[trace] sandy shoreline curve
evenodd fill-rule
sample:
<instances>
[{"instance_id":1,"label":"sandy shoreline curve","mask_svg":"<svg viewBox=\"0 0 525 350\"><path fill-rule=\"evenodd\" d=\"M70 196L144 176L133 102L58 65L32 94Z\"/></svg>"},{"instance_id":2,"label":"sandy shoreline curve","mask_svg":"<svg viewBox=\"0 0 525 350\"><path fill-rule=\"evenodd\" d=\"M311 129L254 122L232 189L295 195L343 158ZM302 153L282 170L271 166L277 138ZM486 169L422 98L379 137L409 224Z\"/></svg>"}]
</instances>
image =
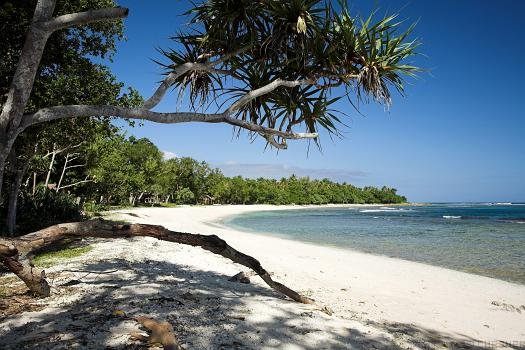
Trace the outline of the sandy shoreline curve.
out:
<instances>
[{"instance_id":1,"label":"sandy shoreline curve","mask_svg":"<svg viewBox=\"0 0 525 350\"><path fill-rule=\"evenodd\" d=\"M102 268L120 268L118 276L123 282L108 294L103 285L85 285L72 296L52 296L42 311L26 313L0 321L0 342L15 340L16 330L61 308L65 309L85 298L87 293L104 295L113 308L123 309L128 313L144 313L170 321L188 349L365 349L372 348L439 349L465 343L475 349L490 345L512 348L525 345L525 286L495 279L404 260L326 246L322 246L232 229L220 223L229 216L256 211L298 209L304 206L241 205L187 206L173 208L139 208L118 210L111 214L127 221L161 225L176 231L218 235L235 248L258 259L266 269L274 273L275 279L328 305L335 311L331 317L311 308L282 298L254 276L250 285L228 282L227 278L246 268L201 249L144 238L129 240L95 240L91 244L96 248L84 257L55 268L57 279L68 277L60 271L73 267ZM140 308L130 304L130 299L150 300L152 295L162 295L179 300L185 291L199 296L199 302L175 307L145 302ZM97 344L118 347L126 342L124 335L136 325L122 322ZM102 283L107 276L98 276L97 281ZM174 283L168 287L164 284L166 280ZM130 280L143 282L130 285Z\"/></svg>"},{"instance_id":2,"label":"sandy shoreline curve","mask_svg":"<svg viewBox=\"0 0 525 350\"><path fill-rule=\"evenodd\" d=\"M215 234L228 241L230 245L259 259L266 268L280 276L285 276L285 282L298 289L311 291L313 297L331 306L337 312L356 313L375 322L395 322L420 325L426 328L457 336L463 335L475 339L487 341L503 340L508 341L525 340L525 309L520 312L506 309L519 308L525 304L525 286L500 280L410 261L284 239L276 237L238 231L221 225L214 225L231 216L255 211L315 208L315 206L229 205L222 206L184 207L173 209L138 209L144 215L147 222L160 224L177 230L207 234ZM354 204L341 207L355 207Z\"/></svg>"}]
</instances>

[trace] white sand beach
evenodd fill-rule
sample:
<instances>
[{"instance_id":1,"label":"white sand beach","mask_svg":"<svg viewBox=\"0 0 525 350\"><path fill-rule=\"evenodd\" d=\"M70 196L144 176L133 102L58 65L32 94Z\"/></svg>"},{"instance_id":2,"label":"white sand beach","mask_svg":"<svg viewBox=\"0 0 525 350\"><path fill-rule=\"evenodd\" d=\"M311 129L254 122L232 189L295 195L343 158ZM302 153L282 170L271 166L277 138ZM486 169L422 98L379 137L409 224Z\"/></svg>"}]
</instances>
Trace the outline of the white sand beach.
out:
<instances>
[{"instance_id":1,"label":"white sand beach","mask_svg":"<svg viewBox=\"0 0 525 350\"><path fill-rule=\"evenodd\" d=\"M49 269L54 288L52 297L38 301L45 307L41 310L8 317L0 322L0 342L8 347L24 340L43 339L60 331L63 343L76 344L84 326L91 329L84 337L85 347L125 347L130 345L129 333L137 328L136 322L110 317L115 310L122 310L129 315L145 315L170 322L183 345L189 349L350 349L389 348L422 349L461 346L477 349L490 345L513 349L525 346L525 286L428 265L332 247L319 246L258 234L237 231L221 225L221 218L250 211L294 209L299 206L253 206L198 206L174 208L142 208L121 210L111 215L131 222L157 224L178 231L218 235L235 248L258 259L266 269L274 273L274 279L309 296L333 309L334 314L329 316L308 305L302 305L286 299L272 290L257 277L252 277L250 284L228 282L228 278L246 268L202 249L145 238L89 241L95 248L85 255ZM69 286L63 284L73 279L79 279L82 283ZM98 271L106 273L79 273L74 270Z\"/></svg>"}]
</instances>

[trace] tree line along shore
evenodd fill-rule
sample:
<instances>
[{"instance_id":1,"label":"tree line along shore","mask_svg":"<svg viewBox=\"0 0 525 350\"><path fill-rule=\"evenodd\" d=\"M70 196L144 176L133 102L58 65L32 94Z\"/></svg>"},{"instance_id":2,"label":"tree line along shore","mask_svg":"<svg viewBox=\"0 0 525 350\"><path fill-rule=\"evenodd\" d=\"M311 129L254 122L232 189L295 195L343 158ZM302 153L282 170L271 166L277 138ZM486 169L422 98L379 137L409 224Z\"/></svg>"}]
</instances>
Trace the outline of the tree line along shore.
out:
<instances>
[{"instance_id":1,"label":"tree line along shore","mask_svg":"<svg viewBox=\"0 0 525 350\"><path fill-rule=\"evenodd\" d=\"M83 213L91 213L117 206L135 206L146 205L167 206L181 204L272 204L276 205L295 204L301 205L344 204L401 203L406 202L406 197L396 194L396 189L384 186L380 188L369 186L362 188L346 183L340 183L325 179L313 179L293 175L282 179L231 177L226 176L217 168L213 168L210 164L187 157L165 159L163 152L147 138L126 137L116 128L104 121L92 122L91 126L97 122L99 133L94 133L80 142L72 140L67 144L50 143L51 149L33 155L20 179L14 179L13 184L20 183L16 205L18 232L25 232L56 222L81 219ZM42 218L47 218L46 222L42 223ZM8 213L2 212L2 218Z\"/></svg>"}]
</instances>

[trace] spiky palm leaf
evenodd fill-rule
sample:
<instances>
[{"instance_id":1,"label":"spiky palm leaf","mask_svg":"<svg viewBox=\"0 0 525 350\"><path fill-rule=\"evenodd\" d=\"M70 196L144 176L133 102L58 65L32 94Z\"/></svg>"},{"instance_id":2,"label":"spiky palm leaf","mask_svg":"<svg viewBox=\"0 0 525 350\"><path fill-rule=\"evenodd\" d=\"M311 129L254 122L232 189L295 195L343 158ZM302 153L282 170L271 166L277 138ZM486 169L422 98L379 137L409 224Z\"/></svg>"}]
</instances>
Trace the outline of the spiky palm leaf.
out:
<instances>
[{"instance_id":1,"label":"spiky palm leaf","mask_svg":"<svg viewBox=\"0 0 525 350\"><path fill-rule=\"evenodd\" d=\"M354 91L358 100L367 101L367 96L389 107L392 99L392 88L404 94L404 76L413 76L420 70L406 61L415 55L420 42L408 39L414 27L403 30L404 24L397 15L385 16L375 21L376 12L365 18L351 15L346 3L340 0L340 9L336 11L329 2L317 0L207 0L194 5L186 14L191 17L191 30L174 38L178 43L177 50L161 51L171 62L164 65L168 72L178 65L188 62L203 62L238 50L244 47L248 48L224 61L221 67L230 71L231 80L225 86L226 76L211 72L191 71L180 77L173 85L182 89L190 88L190 104L210 102L209 97L227 103L236 100L253 90L265 86L276 79L316 81L312 85L292 88L280 87L262 96L255 98L236 112L235 117L242 120L288 132L302 126L308 133L324 129L331 135L340 135L340 128L343 114L332 107L344 94L331 98L331 94L339 92L334 87L343 86L349 92ZM222 91L217 96L213 93L218 90Z\"/></svg>"}]
</instances>

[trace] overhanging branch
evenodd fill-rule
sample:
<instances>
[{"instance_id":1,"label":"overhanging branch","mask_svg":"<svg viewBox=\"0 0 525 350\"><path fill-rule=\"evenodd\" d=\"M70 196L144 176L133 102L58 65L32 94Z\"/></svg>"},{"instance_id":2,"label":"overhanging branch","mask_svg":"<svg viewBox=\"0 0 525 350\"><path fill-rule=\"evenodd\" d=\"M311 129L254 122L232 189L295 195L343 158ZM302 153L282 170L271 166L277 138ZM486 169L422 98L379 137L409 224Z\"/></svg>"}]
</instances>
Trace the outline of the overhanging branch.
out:
<instances>
[{"instance_id":1,"label":"overhanging branch","mask_svg":"<svg viewBox=\"0 0 525 350\"><path fill-rule=\"evenodd\" d=\"M272 82L266 85L248 92L231 105L227 110L227 112L232 113L237 111L250 102L258 97L265 95L278 88L282 86L292 88L297 86L306 85L310 85L315 84L314 80L307 79L301 80L283 80L278 78Z\"/></svg>"},{"instance_id":2,"label":"overhanging branch","mask_svg":"<svg viewBox=\"0 0 525 350\"><path fill-rule=\"evenodd\" d=\"M173 112L157 112L149 110L159 103L168 89L179 76L192 69L215 69L210 64L188 63L180 66L176 71L169 74L152 96L147 100L141 108L131 108L107 105L70 105L50 107L41 109L35 113L25 115L19 129L19 133L29 126L35 124L59 119L86 116L115 116L133 119L149 120L153 122L170 124L190 122L224 123L260 134L266 138L272 137L271 144L282 149L286 148L286 143L277 143L273 137L279 137L283 139L309 139L318 137L318 133L298 133L291 131L284 131L267 127L235 118L231 116L254 99L270 92L280 87L293 87L302 85L315 84L315 81L307 79L290 81L278 79L260 88L250 91L241 97L222 113Z\"/></svg>"},{"instance_id":3,"label":"overhanging branch","mask_svg":"<svg viewBox=\"0 0 525 350\"><path fill-rule=\"evenodd\" d=\"M127 17L129 11L127 8L119 7L107 8L88 11L76 13L68 14L56 17L42 24L44 29L51 32L70 27L79 25L83 25L99 21L122 18Z\"/></svg>"},{"instance_id":4,"label":"overhanging branch","mask_svg":"<svg viewBox=\"0 0 525 350\"><path fill-rule=\"evenodd\" d=\"M305 133L287 132L240 120L230 116L230 112L218 113L175 112L169 113L152 111L142 108L129 108L117 106L103 105L67 105L65 106L58 106L41 109L35 113L25 115L19 132L31 125L54 120L66 118L86 116L115 116L132 119L148 120L159 123L172 124L192 122L217 123L224 123L264 135L271 135L280 137L284 139L297 139L314 138L319 135L316 133Z\"/></svg>"}]
</instances>

